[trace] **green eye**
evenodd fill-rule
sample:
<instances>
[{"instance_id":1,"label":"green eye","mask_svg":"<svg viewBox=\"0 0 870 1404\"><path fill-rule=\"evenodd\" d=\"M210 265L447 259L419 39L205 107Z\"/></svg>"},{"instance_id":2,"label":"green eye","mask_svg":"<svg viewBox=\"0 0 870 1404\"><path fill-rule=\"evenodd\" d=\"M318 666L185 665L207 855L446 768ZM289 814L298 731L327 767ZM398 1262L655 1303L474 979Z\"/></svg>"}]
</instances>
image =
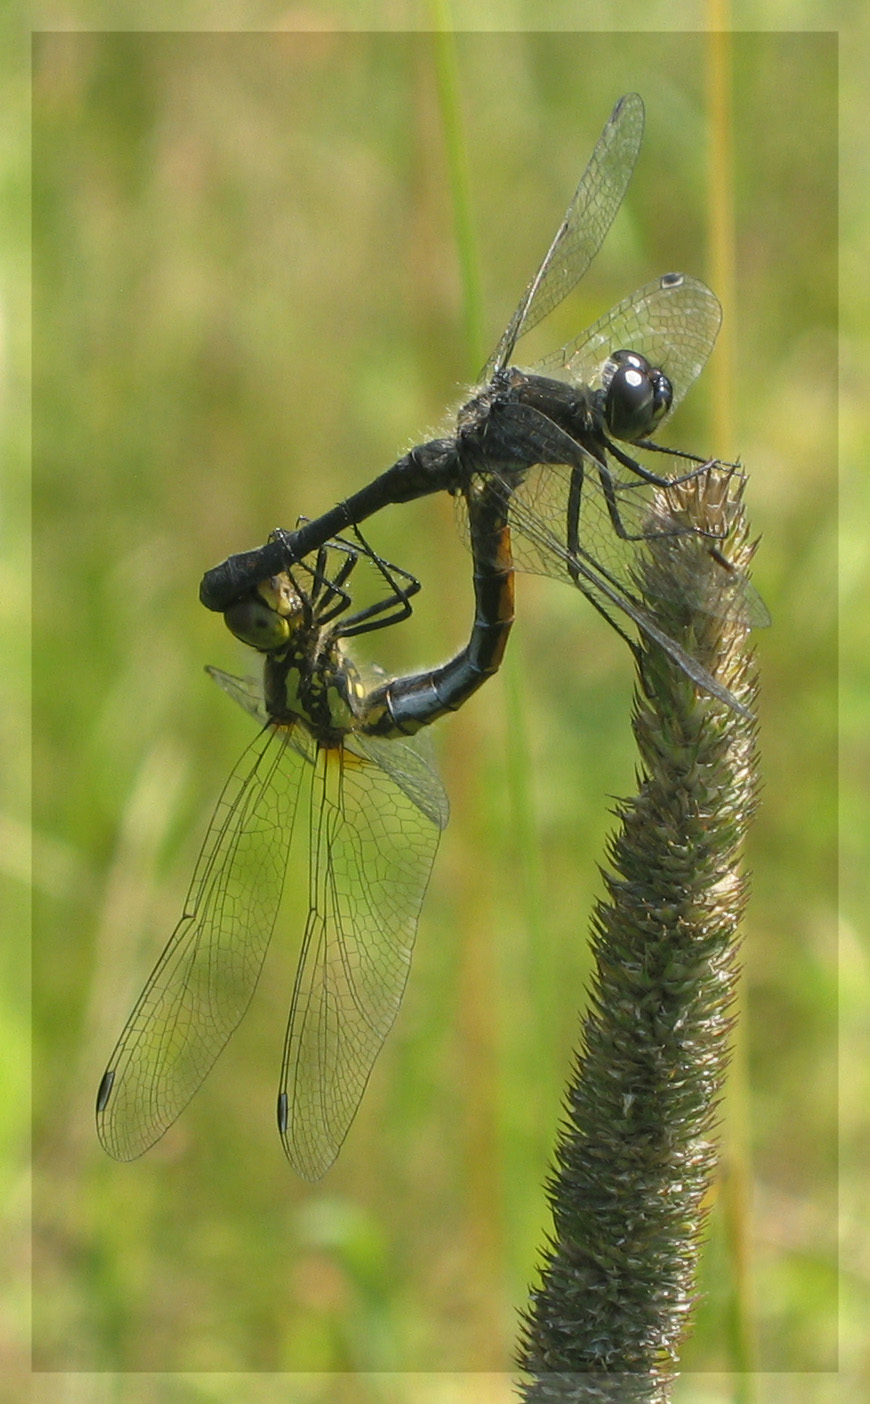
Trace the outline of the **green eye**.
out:
<instances>
[{"instance_id":1,"label":"green eye","mask_svg":"<svg viewBox=\"0 0 870 1404\"><path fill-rule=\"evenodd\" d=\"M287 642L291 632L289 620L280 615L260 600L245 600L232 605L223 615L228 628L241 641L262 652L270 652L280 648Z\"/></svg>"}]
</instances>

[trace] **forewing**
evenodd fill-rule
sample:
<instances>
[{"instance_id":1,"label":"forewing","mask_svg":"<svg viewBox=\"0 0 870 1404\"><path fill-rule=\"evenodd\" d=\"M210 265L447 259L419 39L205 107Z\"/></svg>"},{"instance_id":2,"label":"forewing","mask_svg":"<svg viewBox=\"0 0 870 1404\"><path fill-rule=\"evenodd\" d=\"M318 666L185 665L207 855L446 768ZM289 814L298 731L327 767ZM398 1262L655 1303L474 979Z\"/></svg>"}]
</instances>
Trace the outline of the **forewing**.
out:
<instances>
[{"instance_id":1,"label":"forewing","mask_svg":"<svg viewBox=\"0 0 870 1404\"><path fill-rule=\"evenodd\" d=\"M354 1117L375 1060L397 1014L405 987L420 913L446 813L445 801L433 792L424 761L412 782L412 762L402 783L373 759L377 748L368 739L351 741L342 748L319 753L312 798L310 907L289 1018L279 1094L279 1125L287 1156L301 1177L316 1181L332 1164ZM401 742L383 743L407 750Z\"/></svg>"},{"instance_id":2,"label":"forewing","mask_svg":"<svg viewBox=\"0 0 870 1404\"><path fill-rule=\"evenodd\" d=\"M160 1138L195 1093L245 1013L257 982L279 908L302 773L311 770L296 739L285 729L267 728L248 746L223 789L195 869L184 912L124 1028L100 1086L97 1107L98 1136L108 1153L120 1160L134 1159Z\"/></svg>"},{"instance_id":3,"label":"forewing","mask_svg":"<svg viewBox=\"0 0 870 1404\"><path fill-rule=\"evenodd\" d=\"M262 681L250 677L240 678L208 664L204 670L220 688L254 718L264 724L268 723L270 719L264 698ZM314 750L310 738L302 727L282 730L285 744L297 750L299 754L313 764Z\"/></svg>"},{"instance_id":4,"label":"forewing","mask_svg":"<svg viewBox=\"0 0 870 1404\"><path fill-rule=\"evenodd\" d=\"M721 307L714 293L700 281L683 274L666 274L639 289L619 303L575 340L539 362L535 369L595 388L600 387L602 371L609 356L620 348L638 352L668 376L673 388L673 399L667 418L680 402L708 359L716 339L721 322Z\"/></svg>"},{"instance_id":5,"label":"forewing","mask_svg":"<svg viewBox=\"0 0 870 1404\"><path fill-rule=\"evenodd\" d=\"M204 670L227 695L231 697L248 713L264 724L270 719L264 702L262 681L250 677L240 678L208 664Z\"/></svg>"},{"instance_id":6,"label":"forewing","mask_svg":"<svg viewBox=\"0 0 870 1404\"><path fill-rule=\"evenodd\" d=\"M538 323L563 300L584 275L601 245L624 197L642 141L645 108L640 97L632 92L619 100L605 126L554 239L539 268L524 294L484 371L483 378L489 379L493 371L507 364L518 339Z\"/></svg>"}]
</instances>

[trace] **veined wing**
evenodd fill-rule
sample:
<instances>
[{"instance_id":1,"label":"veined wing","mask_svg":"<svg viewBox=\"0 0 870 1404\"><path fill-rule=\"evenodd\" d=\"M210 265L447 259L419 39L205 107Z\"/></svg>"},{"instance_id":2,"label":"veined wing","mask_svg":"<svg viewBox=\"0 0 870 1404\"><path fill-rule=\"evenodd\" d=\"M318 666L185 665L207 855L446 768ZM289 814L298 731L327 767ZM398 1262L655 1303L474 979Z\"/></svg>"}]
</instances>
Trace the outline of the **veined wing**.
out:
<instances>
[{"instance_id":1,"label":"veined wing","mask_svg":"<svg viewBox=\"0 0 870 1404\"><path fill-rule=\"evenodd\" d=\"M509 362L518 339L538 323L563 300L584 275L601 245L621 204L632 173L641 144L644 124L644 105L638 94L630 93L619 100L605 126L561 224L539 268L524 294L482 375L484 381Z\"/></svg>"},{"instance_id":2,"label":"veined wing","mask_svg":"<svg viewBox=\"0 0 870 1404\"><path fill-rule=\"evenodd\" d=\"M667 491L641 483L619 483L614 486L614 497L622 524L636 539L624 539L615 533L593 462L589 461L583 477L579 540L573 548L568 544L566 525L569 500L575 482L569 465L534 465L517 489L510 491L508 519L514 533L514 558L518 568L560 579L571 577L573 565L594 569L602 580L632 597L644 553L653 541L672 543L678 551L689 541L706 556L697 580L686 579L685 566L672 585L662 582L658 593L662 598L684 604L713 618L747 628L764 627L770 623L769 612L748 577L719 558L717 547L720 536L708 537L665 506ZM732 471L712 463L704 470L718 476L724 484ZM722 535L733 514L722 514Z\"/></svg>"},{"instance_id":3,"label":"veined wing","mask_svg":"<svg viewBox=\"0 0 870 1404\"><path fill-rule=\"evenodd\" d=\"M303 1179L317 1180L331 1166L353 1120L375 1060L396 1017L406 985L420 912L446 814L446 799L432 770L403 742L351 736L343 747L319 752L313 778L310 849L310 906L288 1024L278 1102L279 1127L287 1156Z\"/></svg>"},{"instance_id":4,"label":"veined wing","mask_svg":"<svg viewBox=\"0 0 870 1404\"><path fill-rule=\"evenodd\" d=\"M671 407L661 423L673 412L707 361L716 339L721 322L721 307L714 293L702 282L683 274L666 274L642 287L616 305L578 338L546 357L535 366L536 370L594 388L600 387L602 370L609 356L617 350L626 349L640 353L668 376L674 391Z\"/></svg>"},{"instance_id":5,"label":"veined wing","mask_svg":"<svg viewBox=\"0 0 870 1404\"><path fill-rule=\"evenodd\" d=\"M678 543L694 537L701 550L714 552L731 525L733 511L728 504L728 483L737 470L714 462L698 471L716 475L722 506L715 536L706 536L683 514L677 487L669 508L667 489L657 488L632 475L628 481L615 480L606 469L612 504L623 534L618 534L602 484L597 460L559 426L538 410L523 404L498 405L498 439L502 445L515 441L527 459L536 453L541 460L519 474L500 476L484 466L481 470L489 482L500 483L512 532L513 557L516 568L565 580L589 568L614 590L628 595L631 604L646 543L658 537ZM687 578L683 568L671 589L662 584L663 597L744 627L764 627L771 622L767 609L748 577L712 556L715 569L699 571L696 583ZM459 496L461 534L469 540L467 509ZM685 470L685 462L678 460L679 478Z\"/></svg>"},{"instance_id":6,"label":"veined wing","mask_svg":"<svg viewBox=\"0 0 870 1404\"><path fill-rule=\"evenodd\" d=\"M716 555L716 538L708 538L658 505L665 491L639 482L613 484L615 502L624 529L641 539L628 541L616 534L599 479L597 461L547 418L526 406L503 406L499 411L506 420L514 416L516 432L527 450L537 448L543 461L508 479L486 469L487 480L493 490L500 484L506 506L515 567L574 583L619 632L624 633L620 620L629 619L649 638L657 642L697 685L745 716L748 710L694 657L652 619L635 594L644 550L652 538L676 542L689 540L706 555L696 577L687 576L684 567L667 598L720 619L734 620L741 628L769 624L768 612L748 578ZM460 511L460 526L469 539L464 503ZM712 465L707 471L727 477L730 470ZM570 463L552 461L561 450ZM576 541L572 541L571 520L577 520ZM499 434L506 437L504 421Z\"/></svg>"},{"instance_id":7,"label":"veined wing","mask_svg":"<svg viewBox=\"0 0 870 1404\"><path fill-rule=\"evenodd\" d=\"M414 743L358 734L349 739L349 746L385 771L415 807L441 831L446 827L449 817L448 798L438 775L418 749L431 737L426 732L423 738L415 737Z\"/></svg>"},{"instance_id":8,"label":"veined wing","mask_svg":"<svg viewBox=\"0 0 870 1404\"><path fill-rule=\"evenodd\" d=\"M706 667L660 627L638 601L626 579L597 560L581 541L577 549L568 551L563 532L557 533L533 505L537 487L544 482L549 493L553 482L552 465L534 468L519 489L510 495L509 520L513 534L515 561L519 567L563 579L570 579L621 633L620 616L630 619L642 633L659 645L697 685L742 715L749 717L751 713L731 692L716 680ZM708 613L723 617L733 609L742 610L742 603L734 598L754 590L744 576L729 576L723 568L721 589L714 600L708 587L700 605ZM689 584L685 581L681 586L686 603L691 604ZM684 531L682 537L691 536L700 544L703 540L698 534ZM522 538L524 545L517 549L518 538Z\"/></svg>"},{"instance_id":9,"label":"veined wing","mask_svg":"<svg viewBox=\"0 0 870 1404\"><path fill-rule=\"evenodd\" d=\"M268 727L247 747L223 789L198 859L182 916L126 1024L101 1082L97 1102L97 1129L105 1150L118 1160L133 1160L158 1140L194 1095L245 1013L258 980L279 907L302 775L314 769L305 763L303 738L313 760L313 742L279 727Z\"/></svg>"},{"instance_id":10,"label":"veined wing","mask_svg":"<svg viewBox=\"0 0 870 1404\"><path fill-rule=\"evenodd\" d=\"M264 702L262 681L250 677L240 678L208 664L204 670L220 688L237 702L241 707L262 724L266 724L270 719Z\"/></svg>"}]
</instances>

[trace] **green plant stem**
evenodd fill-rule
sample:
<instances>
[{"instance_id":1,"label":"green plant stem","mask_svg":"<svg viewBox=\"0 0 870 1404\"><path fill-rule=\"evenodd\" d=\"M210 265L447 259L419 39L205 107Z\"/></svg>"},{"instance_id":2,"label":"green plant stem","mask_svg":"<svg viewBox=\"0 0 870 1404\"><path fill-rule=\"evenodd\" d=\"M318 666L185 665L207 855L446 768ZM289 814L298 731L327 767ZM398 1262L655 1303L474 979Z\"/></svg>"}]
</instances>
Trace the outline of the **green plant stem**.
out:
<instances>
[{"instance_id":1,"label":"green plant stem","mask_svg":"<svg viewBox=\"0 0 870 1404\"><path fill-rule=\"evenodd\" d=\"M432 9L436 27L434 37L435 70L443 125L456 244L460 267L465 345L469 354L468 376L476 375L485 357L483 334L483 308L478 248L471 208L471 184L460 102L460 84L457 69L456 45L449 5L445 0L433 0Z\"/></svg>"},{"instance_id":2,"label":"green plant stem","mask_svg":"<svg viewBox=\"0 0 870 1404\"><path fill-rule=\"evenodd\" d=\"M740 849L757 797L755 724L700 692L657 646L643 642L636 649L639 679L632 722L640 757L638 794L615 807L621 827L608 843L607 898L598 903L593 919L594 970L589 1007L565 1100L565 1114L548 1189L554 1226L523 1323L520 1357L527 1401L667 1401L692 1306L704 1200L716 1170L715 1123L727 1065L737 967L737 928L747 894L739 869ZM754 701L756 686L738 575L729 576L705 537L688 533L651 540L637 588L657 623L693 654L748 707ZM714 544L742 573L751 558L741 504L742 481L715 469L667 492L668 505L690 524L715 533L729 526L728 541ZM723 619L714 617L708 606L715 600L731 604Z\"/></svg>"}]
</instances>

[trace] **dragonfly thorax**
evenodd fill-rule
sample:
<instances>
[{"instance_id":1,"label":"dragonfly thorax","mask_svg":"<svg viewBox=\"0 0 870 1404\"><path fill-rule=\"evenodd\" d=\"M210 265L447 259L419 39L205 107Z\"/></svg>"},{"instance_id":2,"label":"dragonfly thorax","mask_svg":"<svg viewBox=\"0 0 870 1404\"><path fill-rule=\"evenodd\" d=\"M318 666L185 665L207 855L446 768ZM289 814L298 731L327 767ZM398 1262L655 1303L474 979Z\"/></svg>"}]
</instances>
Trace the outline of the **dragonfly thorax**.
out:
<instances>
[{"instance_id":1,"label":"dragonfly thorax","mask_svg":"<svg viewBox=\"0 0 870 1404\"><path fill-rule=\"evenodd\" d=\"M673 391L670 381L661 370L655 367L641 354L624 349L615 352L607 359L602 375L602 395L604 419L612 436L618 440L633 443L650 436L670 408L673 400Z\"/></svg>"},{"instance_id":2,"label":"dragonfly thorax","mask_svg":"<svg viewBox=\"0 0 870 1404\"><path fill-rule=\"evenodd\" d=\"M510 366L496 371L488 385L460 411L458 440L461 454L476 447L479 455L490 466L497 462L504 477L511 478L538 462L559 463L564 461L566 439L585 445L592 440L600 442L602 412L595 395L589 388L529 372Z\"/></svg>"},{"instance_id":3,"label":"dragonfly thorax","mask_svg":"<svg viewBox=\"0 0 870 1404\"><path fill-rule=\"evenodd\" d=\"M264 699L269 716L278 723L302 722L319 744L326 747L337 746L358 724L356 701L365 691L360 681L356 667L344 654L338 641L333 638L317 639L299 632L283 652L267 655L264 668Z\"/></svg>"}]
</instances>

